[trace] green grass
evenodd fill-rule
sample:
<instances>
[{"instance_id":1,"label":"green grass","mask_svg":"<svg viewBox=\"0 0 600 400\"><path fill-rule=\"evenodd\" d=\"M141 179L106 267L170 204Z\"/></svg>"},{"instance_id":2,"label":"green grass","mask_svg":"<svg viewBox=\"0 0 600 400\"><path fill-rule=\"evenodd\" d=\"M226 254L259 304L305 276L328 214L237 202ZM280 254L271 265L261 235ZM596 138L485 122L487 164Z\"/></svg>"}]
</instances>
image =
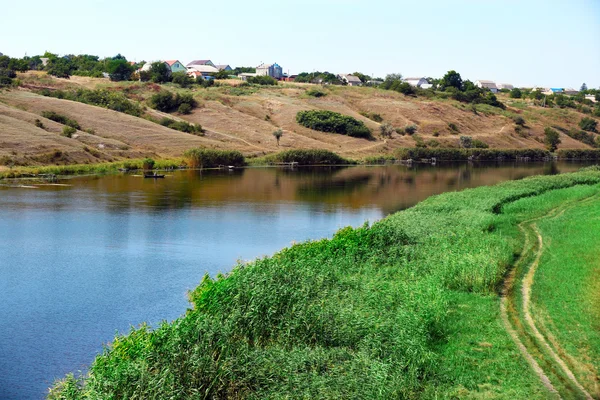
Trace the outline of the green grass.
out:
<instances>
[{"instance_id":1,"label":"green grass","mask_svg":"<svg viewBox=\"0 0 600 400\"><path fill-rule=\"evenodd\" d=\"M456 398L520 398L543 399L549 396L512 343L499 320L498 288L523 243L516 224L565 200L559 197L531 206L524 203L563 188L567 198L578 195L580 186L598 191L600 170L592 168L579 173L531 178L432 197L414 207L395 214L370 226L342 229L331 239L302 243L265 258L236 266L230 274L205 279L189 296L193 308L176 321L151 329L145 326L120 336L92 363L89 376L77 384L73 377L57 384L50 398L325 398L371 399ZM515 210L512 205L521 202L525 204Z\"/></svg>"},{"instance_id":2,"label":"green grass","mask_svg":"<svg viewBox=\"0 0 600 400\"><path fill-rule=\"evenodd\" d=\"M267 155L262 157L250 159L249 161L251 165L271 165L281 163L288 163L295 162L301 165L345 165L356 164L356 161L344 158L337 154L326 150L310 149L298 149L294 150L288 150L277 153Z\"/></svg>"}]
</instances>

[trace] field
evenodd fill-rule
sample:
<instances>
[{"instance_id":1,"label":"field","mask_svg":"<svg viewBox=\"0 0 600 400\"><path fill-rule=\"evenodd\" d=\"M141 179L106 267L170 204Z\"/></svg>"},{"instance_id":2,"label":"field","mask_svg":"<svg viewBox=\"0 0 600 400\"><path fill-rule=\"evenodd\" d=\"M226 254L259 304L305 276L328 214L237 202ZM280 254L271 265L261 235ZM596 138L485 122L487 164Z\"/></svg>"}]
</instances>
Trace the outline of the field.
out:
<instances>
[{"instance_id":1,"label":"field","mask_svg":"<svg viewBox=\"0 0 600 400\"><path fill-rule=\"evenodd\" d=\"M69 376L54 386L49 398L350 398L354 399L425 398L531 398L584 398L586 392L597 396L597 308L585 307L596 302L598 277L594 254L600 189L600 169L593 167L576 173L532 178L435 196L370 226L342 229L331 239L297 244L272 256L237 265L228 276L207 277L189 296L193 307L177 321L152 328L143 326L117 337L94 362L87 377ZM574 304L568 313L555 295ZM565 222L570 229L571 239L561 234ZM540 327L541 340L529 323ZM591 360L580 366L572 360Z\"/></svg>"},{"instance_id":2,"label":"field","mask_svg":"<svg viewBox=\"0 0 600 400\"><path fill-rule=\"evenodd\" d=\"M242 151L245 156L262 156L283 150L296 149L322 149L334 152L345 158L358 159L392 154L400 147L413 147L422 142L434 147L458 148L460 135L467 135L484 142L492 148L544 148L543 131L546 126L560 127L564 130L573 129L584 115L574 110L537 107L523 100L513 100L501 94L499 99L507 104L506 110L479 104L475 111L468 105L446 99L405 96L396 92L372 88L332 86L320 88L326 95L315 99L306 93L316 85L285 83L275 87L241 86L236 81L224 81L219 87L182 89L173 84L160 85L137 82L111 82L105 79L80 77L61 79L51 77L42 72L27 72L19 75L20 87L0 92L0 166L45 165L107 162L146 157L163 158L181 157L186 150L196 147ZM295 114L305 110L328 110L350 116L362 122L373 132L374 139L358 138L317 131L298 125ZM39 95L40 90L73 90L82 89L105 89L111 92L124 94L130 101L144 109L146 119L87 104ZM161 88L177 93L191 93L199 105L188 115L159 112L148 107L148 99ZM203 136L176 131L149 120L165 117L202 125L205 130ZM70 138L61 136L62 125L42 117L43 111L55 111L77 121L82 127ZM400 130L409 125L417 125L417 134L412 136L395 133L389 138L381 138L378 134L381 123L389 123ZM573 139L561 132L561 149L589 149L588 145ZM513 120L514 116L523 116L527 126L517 133ZM281 128L283 132L279 147L272 133ZM43 128L36 124L36 119L43 124Z\"/></svg>"}]
</instances>

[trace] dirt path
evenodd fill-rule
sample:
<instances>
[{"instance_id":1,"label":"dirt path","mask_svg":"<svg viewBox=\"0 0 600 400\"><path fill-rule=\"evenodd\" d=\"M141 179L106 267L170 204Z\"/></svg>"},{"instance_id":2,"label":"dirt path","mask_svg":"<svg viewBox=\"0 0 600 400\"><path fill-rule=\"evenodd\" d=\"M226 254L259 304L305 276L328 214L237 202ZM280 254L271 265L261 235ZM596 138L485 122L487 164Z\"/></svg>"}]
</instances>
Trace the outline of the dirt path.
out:
<instances>
[{"instance_id":1,"label":"dirt path","mask_svg":"<svg viewBox=\"0 0 600 400\"><path fill-rule=\"evenodd\" d=\"M522 253L505 280L501 293L500 307L502 320L506 330L526 360L547 389L561 399L562 397L548 376L558 366L567 379L569 384L578 389L578 393L571 393L577 397L583 396L586 400L594 400L591 396L579 382L566 363L553 349L537 327L531 314L531 294L534 277L544 250L544 243L543 238L537 227L536 222L543 219L558 218L569 209L581 203L594 199L596 195L582 200L567 203L552 210L543 216L522 222L518 226L525 236L525 240ZM514 289L518 284L516 275L520 271L527 271L521 282L521 310L519 310ZM546 371L536 360L533 353L542 358ZM549 358L543 355L548 354Z\"/></svg>"}]
</instances>

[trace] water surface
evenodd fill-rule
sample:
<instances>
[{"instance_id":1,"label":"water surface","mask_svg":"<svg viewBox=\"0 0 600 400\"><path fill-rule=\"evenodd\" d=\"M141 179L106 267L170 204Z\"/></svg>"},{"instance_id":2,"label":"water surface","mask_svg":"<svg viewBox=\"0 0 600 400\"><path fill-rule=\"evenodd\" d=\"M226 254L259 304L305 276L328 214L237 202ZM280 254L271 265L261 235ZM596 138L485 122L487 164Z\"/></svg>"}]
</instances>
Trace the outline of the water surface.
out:
<instances>
[{"instance_id":1,"label":"water surface","mask_svg":"<svg viewBox=\"0 0 600 400\"><path fill-rule=\"evenodd\" d=\"M145 321L154 326L164 320L170 321L183 314L188 306L186 293L197 285L205 273L227 272L237 261L271 254L295 241L328 237L343 226L357 226L411 206L430 195L539 174L554 174L578 169L581 165L561 163L532 164L403 166L294 169L258 168L230 171L178 171L158 181L129 175L78 178L62 182L69 186L37 186L33 188L0 187L0 399L42 399L53 380L73 371L84 371L97 353L119 332L123 333Z\"/></svg>"}]
</instances>

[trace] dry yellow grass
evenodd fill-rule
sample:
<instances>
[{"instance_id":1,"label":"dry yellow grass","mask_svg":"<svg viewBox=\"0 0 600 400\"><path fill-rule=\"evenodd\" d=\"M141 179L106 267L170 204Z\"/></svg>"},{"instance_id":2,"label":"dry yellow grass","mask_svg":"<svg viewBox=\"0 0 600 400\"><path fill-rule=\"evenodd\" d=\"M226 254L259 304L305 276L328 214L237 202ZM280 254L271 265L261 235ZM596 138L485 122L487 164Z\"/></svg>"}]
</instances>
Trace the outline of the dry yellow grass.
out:
<instances>
[{"instance_id":1,"label":"dry yellow grass","mask_svg":"<svg viewBox=\"0 0 600 400\"><path fill-rule=\"evenodd\" d=\"M144 103L159 88L155 85L136 82L113 83L105 79L74 77L70 79L56 79L39 72L29 72L18 76L24 87L0 93L0 160L21 164L97 162L142 157L175 157L192 147L240 150L248 155L261 155L281 150L299 148L326 149L351 158L390 154L397 148L416 146L414 137L395 134L385 141L377 137L380 124L365 117L360 113L375 113L399 129L411 124L418 125L418 135L426 142L435 141L442 147L458 147L459 135L468 135L485 142L492 148L543 148L543 131L546 126L574 128L583 115L572 110L544 109L530 105L513 107L508 97L501 97L509 106L505 112L473 113L471 109L455 101L407 97L399 93L370 88L342 87L325 87L326 97L316 98L306 95L306 90L314 85L286 83L277 87L237 87L240 81L228 80L220 87L190 89L200 104L190 115L164 114L150 109L146 112L156 118L165 116L201 124L206 130L205 136L201 137L172 130L144 119L89 105L37 95L32 91L45 87L65 89L83 87L88 89L101 88L125 92L132 100ZM374 132L376 139L368 140L314 131L300 126L295 120L297 112L310 109L332 110L362 120ZM84 130L91 129L90 133L79 131L72 139L59 136L63 126L40 117L43 111L56 111L78 121ZM515 123L508 117L518 113L526 119L528 128L520 135L514 131ZM561 133L561 148L586 148L590 147ZM285 132L278 147L272 132L279 128ZM63 156L48 161L48 154L61 151ZM448 126L449 122L458 126L460 133L452 132ZM34 126L37 118L45 124L46 130ZM167 89L175 91L183 90L168 84Z\"/></svg>"}]
</instances>

